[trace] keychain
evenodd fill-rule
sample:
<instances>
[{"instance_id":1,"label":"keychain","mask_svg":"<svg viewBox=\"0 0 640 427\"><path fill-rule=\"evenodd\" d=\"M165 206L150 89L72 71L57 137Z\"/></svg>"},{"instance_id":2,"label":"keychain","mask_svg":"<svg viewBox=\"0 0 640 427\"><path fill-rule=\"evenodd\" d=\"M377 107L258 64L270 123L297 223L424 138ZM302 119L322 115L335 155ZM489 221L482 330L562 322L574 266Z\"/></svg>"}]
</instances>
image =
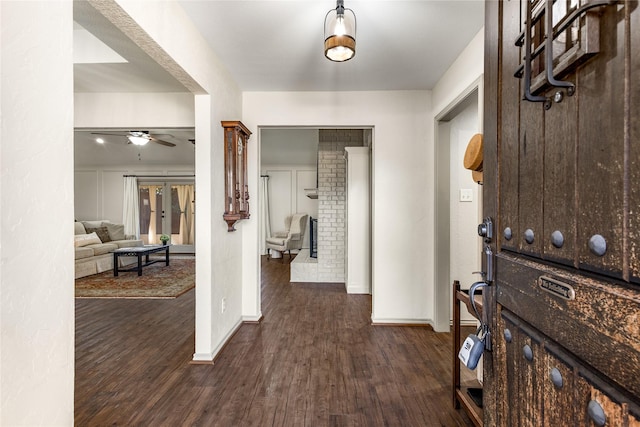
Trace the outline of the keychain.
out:
<instances>
[{"instance_id":1,"label":"keychain","mask_svg":"<svg viewBox=\"0 0 640 427\"><path fill-rule=\"evenodd\" d=\"M483 282L476 282L469 288L469 295L471 303L477 317L480 321L481 324L475 334L470 334L465 340L457 356L468 369L473 370L477 367L478 362L484 351L487 341L490 347L490 334L488 326L483 322L475 304L475 292L478 288L487 286L487 283Z\"/></svg>"}]
</instances>

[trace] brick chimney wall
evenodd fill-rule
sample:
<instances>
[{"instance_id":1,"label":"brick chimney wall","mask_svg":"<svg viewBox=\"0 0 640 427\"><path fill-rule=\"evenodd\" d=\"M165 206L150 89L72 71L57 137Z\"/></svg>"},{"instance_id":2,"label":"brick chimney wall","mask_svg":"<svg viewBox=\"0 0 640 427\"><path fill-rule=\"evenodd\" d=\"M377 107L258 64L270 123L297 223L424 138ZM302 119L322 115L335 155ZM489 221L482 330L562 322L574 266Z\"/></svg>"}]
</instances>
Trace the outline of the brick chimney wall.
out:
<instances>
[{"instance_id":1,"label":"brick chimney wall","mask_svg":"<svg viewBox=\"0 0 640 427\"><path fill-rule=\"evenodd\" d=\"M348 146L365 146L364 133L363 129L320 129L319 134L318 161L318 234L318 281L323 282L345 282L346 276L345 262L346 246L346 162L344 158L344 148Z\"/></svg>"}]
</instances>

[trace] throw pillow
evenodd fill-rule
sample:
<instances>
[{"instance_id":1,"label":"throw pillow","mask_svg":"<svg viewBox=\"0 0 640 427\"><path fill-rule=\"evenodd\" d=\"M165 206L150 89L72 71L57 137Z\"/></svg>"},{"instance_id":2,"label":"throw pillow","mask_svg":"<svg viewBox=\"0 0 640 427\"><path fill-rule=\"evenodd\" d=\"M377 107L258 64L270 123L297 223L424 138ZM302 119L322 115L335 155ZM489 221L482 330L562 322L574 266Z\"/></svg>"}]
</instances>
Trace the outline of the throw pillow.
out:
<instances>
[{"instance_id":1,"label":"throw pillow","mask_svg":"<svg viewBox=\"0 0 640 427\"><path fill-rule=\"evenodd\" d=\"M93 220L91 221L81 221L85 228L94 228L102 226L102 222L105 220Z\"/></svg>"},{"instance_id":2,"label":"throw pillow","mask_svg":"<svg viewBox=\"0 0 640 427\"><path fill-rule=\"evenodd\" d=\"M92 244L98 244L102 243L96 233L94 232L95 233L87 234L75 235L74 238L74 243L75 247L81 247L86 246Z\"/></svg>"},{"instance_id":3,"label":"throw pillow","mask_svg":"<svg viewBox=\"0 0 640 427\"><path fill-rule=\"evenodd\" d=\"M87 235L88 234L95 232L103 244L112 241L109 234L108 229L105 225L100 227L94 228L86 228Z\"/></svg>"},{"instance_id":4,"label":"throw pillow","mask_svg":"<svg viewBox=\"0 0 640 427\"><path fill-rule=\"evenodd\" d=\"M87 234L85 229L82 223L80 222L75 222L74 225L74 235Z\"/></svg>"},{"instance_id":5,"label":"throw pillow","mask_svg":"<svg viewBox=\"0 0 640 427\"><path fill-rule=\"evenodd\" d=\"M124 240L126 239L124 231L124 224L118 224L103 222L102 226L106 227L111 240L113 241Z\"/></svg>"}]
</instances>

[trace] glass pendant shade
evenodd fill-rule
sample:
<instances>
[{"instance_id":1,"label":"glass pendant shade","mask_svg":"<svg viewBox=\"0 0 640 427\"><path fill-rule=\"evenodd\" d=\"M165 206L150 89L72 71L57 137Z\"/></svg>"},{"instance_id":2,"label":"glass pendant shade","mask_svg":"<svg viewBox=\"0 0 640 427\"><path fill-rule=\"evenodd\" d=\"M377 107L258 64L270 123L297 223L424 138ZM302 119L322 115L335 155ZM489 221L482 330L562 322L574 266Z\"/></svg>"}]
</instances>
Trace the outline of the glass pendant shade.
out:
<instances>
[{"instance_id":1,"label":"glass pendant shade","mask_svg":"<svg viewBox=\"0 0 640 427\"><path fill-rule=\"evenodd\" d=\"M132 144L141 146L147 144L149 140L149 136L144 134L142 135L128 135L127 137Z\"/></svg>"},{"instance_id":2,"label":"glass pendant shade","mask_svg":"<svg viewBox=\"0 0 640 427\"><path fill-rule=\"evenodd\" d=\"M355 55L356 38L356 20L355 15L351 9L345 9L342 0L338 0L336 9L328 12L325 18L324 34L325 38L324 45L324 52L326 57L331 60L337 62L341 62L349 60Z\"/></svg>"}]
</instances>

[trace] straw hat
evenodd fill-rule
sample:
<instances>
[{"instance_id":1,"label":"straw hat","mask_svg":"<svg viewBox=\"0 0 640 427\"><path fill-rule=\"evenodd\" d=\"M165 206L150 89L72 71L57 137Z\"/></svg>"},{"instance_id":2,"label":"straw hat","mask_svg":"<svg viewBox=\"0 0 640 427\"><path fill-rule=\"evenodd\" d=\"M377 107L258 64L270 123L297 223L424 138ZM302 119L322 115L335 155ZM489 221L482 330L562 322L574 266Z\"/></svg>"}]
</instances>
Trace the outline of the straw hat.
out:
<instances>
[{"instance_id":1,"label":"straw hat","mask_svg":"<svg viewBox=\"0 0 640 427\"><path fill-rule=\"evenodd\" d=\"M482 183L483 179L483 138L482 134L476 134L471 137L466 149L463 162L465 168L472 171L472 177L475 182Z\"/></svg>"}]
</instances>

